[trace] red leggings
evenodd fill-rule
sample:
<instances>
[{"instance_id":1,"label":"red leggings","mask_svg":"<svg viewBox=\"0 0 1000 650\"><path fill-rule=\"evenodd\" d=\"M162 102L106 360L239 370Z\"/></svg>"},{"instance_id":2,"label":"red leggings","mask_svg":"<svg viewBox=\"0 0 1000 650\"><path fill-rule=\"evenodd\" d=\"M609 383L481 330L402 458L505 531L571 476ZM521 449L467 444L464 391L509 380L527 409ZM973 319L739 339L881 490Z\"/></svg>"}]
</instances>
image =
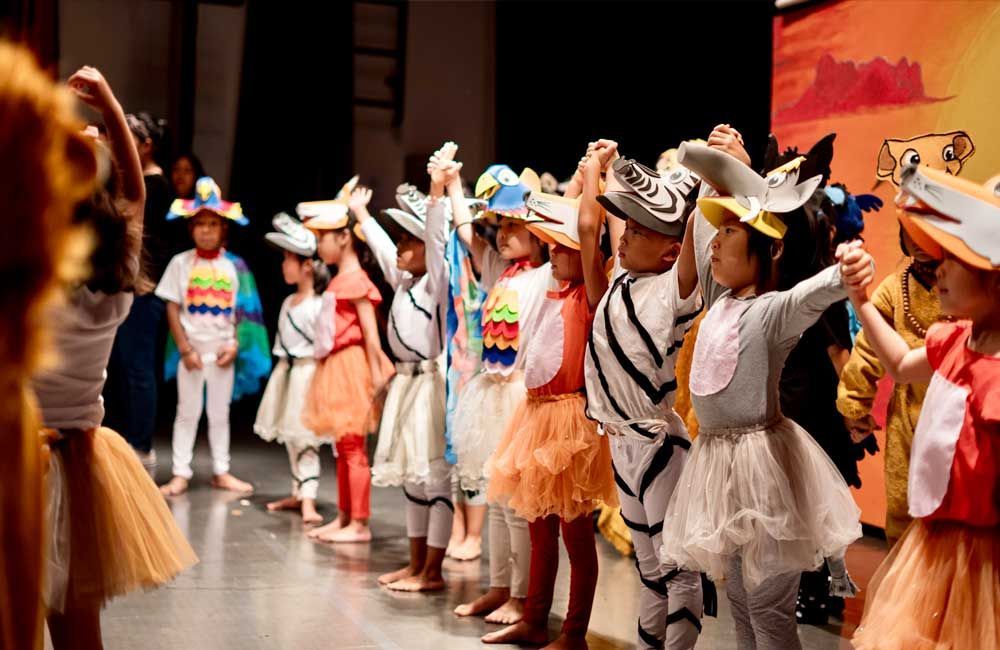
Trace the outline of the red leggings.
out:
<instances>
[{"instance_id":1,"label":"red leggings","mask_svg":"<svg viewBox=\"0 0 1000 650\"><path fill-rule=\"evenodd\" d=\"M562 629L563 635L580 638L585 637L589 624L598 577L598 564L592 517L581 516L569 522L562 520L555 514L529 522L529 531L531 542L530 578L524 613L525 622L536 627L547 627L548 617L552 604L559 559L558 544L560 526L571 565L571 577L568 610Z\"/></svg>"},{"instance_id":2,"label":"red leggings","mask_svg":"<svg viewBox=\"0 0 1000 650\"><path fill-rule=\"evenodd\" d=\"M371 475L367 455L365 436L349 433L336 442L337 460L338 506L341 514L352 520L367 520L370 516Z\"/></svg>"}]
</instances>

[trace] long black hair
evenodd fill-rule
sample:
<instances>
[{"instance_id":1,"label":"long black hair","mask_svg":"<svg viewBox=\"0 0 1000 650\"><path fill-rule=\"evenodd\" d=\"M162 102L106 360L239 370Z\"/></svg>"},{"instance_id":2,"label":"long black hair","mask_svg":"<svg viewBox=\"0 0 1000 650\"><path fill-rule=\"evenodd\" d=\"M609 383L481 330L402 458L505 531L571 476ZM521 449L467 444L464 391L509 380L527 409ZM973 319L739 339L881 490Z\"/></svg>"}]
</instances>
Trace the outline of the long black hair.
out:
<instances>
[{"instance_id":1,"label":"long black hair","mask_svg":"<svg viewBox=\"0 0 1000 650\"><path fill-rule=\"evenodd\" d=\"M205 169L200 159L192 151L184 151L175 156L172 162L171 167L168 173L172 175L173 166L180 160L184 158L189 161L194 171L195 183L200 178L206 175ZM189 196L178 197L178 198L189 199L194 198L194 186L192 186L192 194Z\"/></svg>"}]
</instances>

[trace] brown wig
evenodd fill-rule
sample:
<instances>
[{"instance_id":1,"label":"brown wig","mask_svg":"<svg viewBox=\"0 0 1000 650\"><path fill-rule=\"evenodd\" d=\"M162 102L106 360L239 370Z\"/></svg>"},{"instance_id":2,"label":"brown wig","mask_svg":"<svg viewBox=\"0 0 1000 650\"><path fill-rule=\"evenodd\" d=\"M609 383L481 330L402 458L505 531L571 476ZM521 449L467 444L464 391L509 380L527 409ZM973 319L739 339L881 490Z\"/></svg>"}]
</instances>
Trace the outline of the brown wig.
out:
<instances>
[{"instance_id":1,"label":"brown wig","mask_svg":"<svg viewBox=\"0 0 1000 650\"><path fill-rule=\"evenodd\" d=\"M4 198L4 208L0 215L5 235L0 242L0 310L5 315L0 326L0 389L5 397L0 404L0 431L4 431L4 451L0 456L0 536L4 541L0 554L0 647L33 650L42 646L42 552L44 535L42 490L43 460L38 430L39 421L29 385L42 360L48 320L45 315L58 283L74 262L67 257L73 243L71 220L74 205L92 192L98 168L92 143L80 133L84 125L76 118L70 93L47 78L27 49L0 41L0 193Z\"/></svg>"}]
</instances>

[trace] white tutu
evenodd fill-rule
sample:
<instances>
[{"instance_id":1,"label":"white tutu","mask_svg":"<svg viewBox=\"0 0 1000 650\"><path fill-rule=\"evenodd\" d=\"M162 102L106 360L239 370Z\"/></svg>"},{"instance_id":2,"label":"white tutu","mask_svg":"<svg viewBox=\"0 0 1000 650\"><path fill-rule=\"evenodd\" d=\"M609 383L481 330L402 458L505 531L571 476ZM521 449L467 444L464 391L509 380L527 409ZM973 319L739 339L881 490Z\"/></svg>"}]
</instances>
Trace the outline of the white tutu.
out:
<instances>
[{"instance_id":1,"label":"white tutu","mask_svg":"<svg viewBox=\"0 0 1000 650\"><path fill-rule=\"evenodd\" d=\"M860 511L837 468L810 435L790 419L782 419L772 426L741 429L707 430L702 428L691 450L667 510L660 559L665 564L705 572L715 581L724 578L728 558L737 554L742 558L743 578L749 591L757 587L764 579L777 574L815 570L827 556L835 556L861 535Z\"/></svg>"},{"instance_id":2,"label":"white tutu","mask_svg":"<svg viewBox=\"0 0 1000 650\"><path fill-rule=\"evenodd\" d=\"M315 445L333 441L328 438L319 438L301 422L305 401L316 366L315 360L311 358L298 358L291 364L283 358L278 361L271 374L260 403L253 430L264 440L281 442L294 441L304 441Z\"/></svg>"},{"instance_id":3,"label":"white tutu","mask_svg":"<svg viewBox=\"0 0 1000 650\"><path fill-rule=\"evenodd\" d=\"M486 468L487 461L493 453L517 408L526 397L523 374L517 371L506 377L483 371L470 380L461 392L455 414L452 441L457 458L455 470L461 490L471 492L486 491L489 478Z\"/></svg>"},{"instance_id":4,"label":"white tutu","mask_svg":"<svg viewBox=\"0 0 1000 650\"><path fill-rule=\"evenodd\" d=\"M443 373L435 360L418 363L396 363L396 373L389 386L382 415L372 471L372 484L378 486L402 486L404 482L417 483L440 482L448 476L450 468L444 460L445 444L445 389Z\"/></svg>"}]
</instances>

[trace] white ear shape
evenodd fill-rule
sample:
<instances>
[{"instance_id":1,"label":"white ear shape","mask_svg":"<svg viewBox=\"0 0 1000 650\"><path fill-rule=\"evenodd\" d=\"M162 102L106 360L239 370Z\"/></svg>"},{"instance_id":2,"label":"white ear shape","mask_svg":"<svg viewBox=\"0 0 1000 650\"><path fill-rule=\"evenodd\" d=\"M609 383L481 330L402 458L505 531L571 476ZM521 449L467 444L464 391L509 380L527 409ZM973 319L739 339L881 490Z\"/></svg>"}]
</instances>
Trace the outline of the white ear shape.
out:
<instances>
[{"instance_id":1,"label":"white ear shape","mask_svg":"<svg viewBox=\"0 0 1000 650\"><path fill-rule=\"evenodd\" d=\"M792 187L778 186L777 191L769 188L764 208L773 213L785 213L793 211L805 204L818 188L822 181L822 175L817 175ZM787 181L782 185L788 185ZM789 178L793 177L789 173Z\"/></svg>"}]
</instances>

